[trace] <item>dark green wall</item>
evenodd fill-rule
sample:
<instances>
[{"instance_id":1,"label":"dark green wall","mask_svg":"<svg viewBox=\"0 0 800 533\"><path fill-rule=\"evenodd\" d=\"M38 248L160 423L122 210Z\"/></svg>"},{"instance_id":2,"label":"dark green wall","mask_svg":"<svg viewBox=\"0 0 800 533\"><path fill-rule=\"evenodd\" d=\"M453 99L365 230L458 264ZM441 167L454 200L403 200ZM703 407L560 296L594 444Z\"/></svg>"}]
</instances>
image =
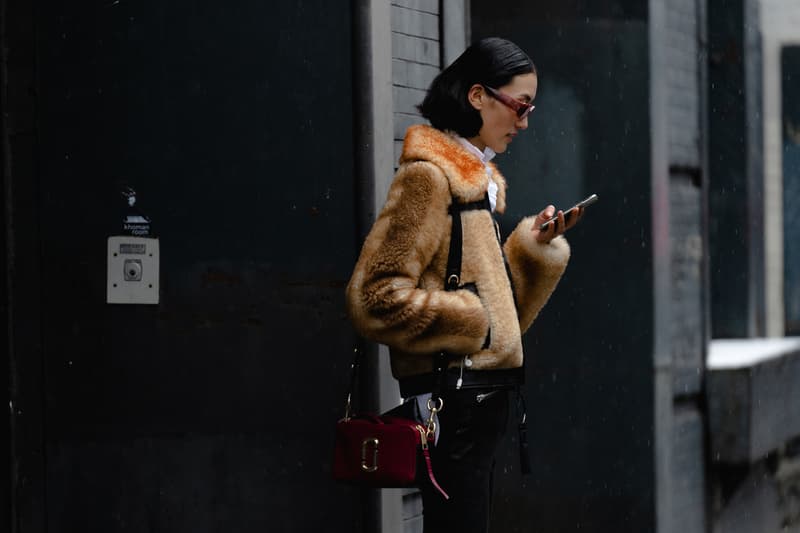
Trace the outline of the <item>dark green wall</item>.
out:
<instances>
[{"instance_id":1,"label":"dark green wall","mask_svg":"<svg viewBox=\"0 0 800 533\"><path fill-rule=\"evenodd\" d=\"M708 68L709 219L709 237L711 300L711 333L713 338L732 338L764 335L763 228L763 189L761 86L760 46L749 28L759 20L752 14L757 8L753 0L709 0L708 5L708 26L709 60Z\"/></svg>"},{"instance_id":2,"label":"dark green wall","mask_svg":"<svg viewBox=\"0 0 800 533\"><path fill-rule=\"evenodd\" d=\"M782 84L783 179L784 280L785 332L788 335L800 335L800 250L797 245L800 240L800 211L797 207L800 200L800 96L800 46L783 47L781 58Z\"/></svg>"},{"instance_id":3,"label":"dark green wall","mask_svg":"<svg viewBox=\"0 0 800 533\"><path fill-rule=\"evenodd\" d=\"M528 131L516 139L508 152L495 159L509 182L509 208L501 223L507 234L522 216L535 213L550 202L563 209L593 192L601 199L586 212L585 219L568 234L573 256L561 283L525 339L530 437L534 474L520 477L514 417L496 479L498 487L493 523L497 531L636 532L655 530L653 422L653 281L651 216L648 30L644 3L625 2L583 3L518 2L499 13L481 2L472 2L473 38L498 34L518 43L531 57L539 70L539 93Z\"/></svg>"},{"instance_id":4,"label":"dark green wall","mask_svg":"<svg viewBox=\"0 0 800 533\"><path fill-rule=\"evenodd\" d=\"M353 491L333 484L329 475L333 425L340 413L353 339L344 311L342 292L356 254L353 185L351 18L349 3L133 2L121 0L87 3L35 2L37 168L28 175L19 171L14 180L34 182L39 227L15 230L39 240L40 257L25 260L41 266L41 374L39 378L43 434L42 478L33 475L29 482L44 487L43 521L49 532L357 531L358 499ZM125 204L120 192L125 186L137 190L140 208L150 217L161 247L161 303L155 307L105 304L106 237L121 233Z\"/></svg>"}]
</instances>

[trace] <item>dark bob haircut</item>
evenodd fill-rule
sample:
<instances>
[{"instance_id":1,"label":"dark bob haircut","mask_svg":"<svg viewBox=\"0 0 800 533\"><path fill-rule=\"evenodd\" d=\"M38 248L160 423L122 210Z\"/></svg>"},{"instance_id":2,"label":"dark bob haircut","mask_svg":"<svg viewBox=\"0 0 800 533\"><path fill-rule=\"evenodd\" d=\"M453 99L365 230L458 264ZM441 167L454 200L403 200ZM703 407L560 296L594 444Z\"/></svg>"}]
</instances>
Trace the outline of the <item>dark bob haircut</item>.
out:
<instances>
[{"instance_id":1,"label":"dark bob haircut","mask_svg":"<svg viewBox=\"0 0 800 533\"><path fill-rule=\"evenodd\" d=\"M418 108L422 115L437 129L454 131L463 137L472 137L477 135L482 125L480 114L467 100L469 89L476 83L498 88L507 84L517 75L537 72L535 66L526 53L513 43L502 38L492 37L480 40L472 45L434 79L429 88L425 98Z\"/></svg>"}]
</instances>

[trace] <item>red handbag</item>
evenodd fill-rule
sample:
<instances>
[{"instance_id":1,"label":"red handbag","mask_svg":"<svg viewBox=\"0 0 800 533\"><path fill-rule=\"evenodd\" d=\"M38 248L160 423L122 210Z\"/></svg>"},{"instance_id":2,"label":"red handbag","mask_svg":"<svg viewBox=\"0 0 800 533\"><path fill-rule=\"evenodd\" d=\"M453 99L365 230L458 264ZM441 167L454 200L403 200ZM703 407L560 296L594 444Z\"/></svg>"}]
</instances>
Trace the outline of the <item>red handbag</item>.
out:
<instances>
[{"instance_id":1,"label":"red handbag","mask_svg":"<svg viewBox=\"0 0 800 533\"><path fill-rule=\"evenodd\" d=\"M430 415L425 425L413 419L386 414L379 416L369 414L351 415L351 392L347 397L345 417L337 422L336 427L332 474L336 480L352 484L378 488L389 488L418 486L427 479L446 499L450 499L434 477L431 461L429 446L433 446L436 427L434 417L444 406L440 397L437 401L429 400L428 407ZM352 388L358 366L358 354L353 366Z\"/></svg>"},{"instance_id":2,"label":"red handbag","mask_svg":"<svg viewBox=\"0 0 800 533\"><path fill-rule=\"evenodd\" d=\"M334 450L333 475L336 480L372 487L384 488L418 486L421 481L420 473L425 472L432 485L448 500L448 495L439 485L434 476L430 459L429 444L433 440L428 438L426 428L412 420L394 417L380 417L368 415L341 420L337 423Z\"/></svg>"},{"instance_id":3,"label":"red handbag","mask_svg":"<svg viewBox=\"0 0 800 533\"><path fill-rule=\"evenodd\" d=\"M353 482L376 487L404 487L413 486L417 480L418 449L421 445L427 449L427 439L424 428L410 420L402 419L389 419L385 421L379 417L367 415L363 417L339 420L336 429L336 444L334 452L333 474L335 479Z\"/></svg>"},{"instance_id":4,"label":"red handbag","mask_svg":"<svg viewBox=\"0 0 800 533\"><path fill-rule=\"evenodd\" d=\"M359 365L360 351L356 349L356 356L352 368L350 390L348 394L344 418L338 422L336 427L333 465L333 477L340 481L372 487L406 487L419 485L427 479L446 499L450 498L436 480L433 473L429 448L434 442L436 413L443 408L443 401L439 395L447 363L447 354L439 353L434 362L436 376L432 398L428 403L429 417L425 425L409 417L385 414L381 416L369 415L351 416L351 400ZM460 289L463 237L461 215L463 211L482 209L491 210L488 194L480 201L468 203L459 203L454 199L448 210L452 217L451 235L444 284L446 292Z\"/></svg>"}]
</instances>

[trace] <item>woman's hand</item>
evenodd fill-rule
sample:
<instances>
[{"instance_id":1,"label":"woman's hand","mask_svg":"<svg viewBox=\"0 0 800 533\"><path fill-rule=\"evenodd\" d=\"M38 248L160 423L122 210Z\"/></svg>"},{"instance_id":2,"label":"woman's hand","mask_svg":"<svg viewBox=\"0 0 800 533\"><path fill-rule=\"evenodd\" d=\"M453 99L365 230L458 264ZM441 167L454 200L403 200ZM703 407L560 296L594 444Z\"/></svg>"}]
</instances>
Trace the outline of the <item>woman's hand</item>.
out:
<instances>
[{"instance_id":1,"label":"woman's hand","mask_svg":"<svg viewBox=\"0 0 800 533\"><path fill-rule=\"evenodd\" d=\"M541 243L548 243L554 238L562 234L577 224L583 214L584 208L579 208L575 209L569 218L568 223L565 219L564 212L560 210L556 211L554 205L549 205L539 213L535 218L532 230L534 234L534 238ZM552 218L556 214L556 218L547 226L544 231L540 230L540 226Z\"/></svg>"}]
</instances>

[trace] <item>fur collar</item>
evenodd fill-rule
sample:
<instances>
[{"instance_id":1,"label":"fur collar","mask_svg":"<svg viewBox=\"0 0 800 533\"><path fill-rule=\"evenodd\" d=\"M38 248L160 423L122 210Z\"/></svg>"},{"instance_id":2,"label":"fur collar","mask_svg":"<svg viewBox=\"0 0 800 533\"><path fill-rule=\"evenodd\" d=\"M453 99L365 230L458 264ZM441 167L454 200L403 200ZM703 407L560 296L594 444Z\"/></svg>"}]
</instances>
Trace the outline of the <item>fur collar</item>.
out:
<instances>
[{"instance_id":1,"label":"fur collar","mask_svg":"<svg viewBox=\"0 0 800 533\"><path fill-rule=\"evenodd\" d=\"M479 200L485 196L488 186L488 177L483 163L457 141L444 132L427 125L413 125L408 128L403 146L400 164L421 160L430 162L438 166L445 174L449 182L451 193L462 202L471 202ZM498 186L496 212L504 213L506 205L506 181L493 163L489 163L493 173L493 178Z\"/></svg>"}]
</instances>

